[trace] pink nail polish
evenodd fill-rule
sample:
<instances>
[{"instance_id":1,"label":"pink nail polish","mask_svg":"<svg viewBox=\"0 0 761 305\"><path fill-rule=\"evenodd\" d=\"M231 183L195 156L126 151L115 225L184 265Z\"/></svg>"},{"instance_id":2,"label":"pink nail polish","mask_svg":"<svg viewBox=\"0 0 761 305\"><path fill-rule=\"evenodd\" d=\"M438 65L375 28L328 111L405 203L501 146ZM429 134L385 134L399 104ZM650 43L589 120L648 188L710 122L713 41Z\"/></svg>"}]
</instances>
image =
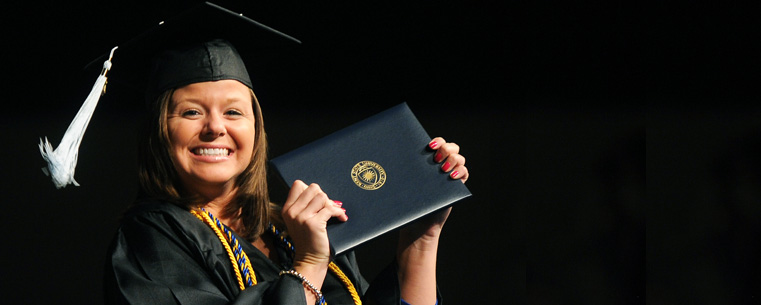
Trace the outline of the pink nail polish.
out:
<instances>
[{"instance_id":1,"label":"pink nail polish","mask_svg":"<svg viewBox=\"0 0 761 305\"><path fill-rule=\"evenodd\" d=\"M432 149L436 149L438 147L438 143L435 141L433 141L429 143L429 147Z\"/></svg>"},{"instance_id":2,"label":"pink nail polish","mask_svg":"<svg viewBox=\"0 0 761 305\"><path fill-rule=\"evenodd\" d=\"M442 156L440 152L438 153L434 156L434 162L438 163L441 162Z\"/></svg>"},{"instance_id":3,"label":"pink nail polish","mask_svg":"<svg viewBox=\"0 0 761 305\"><path fill-rule=\"evenodd\" d=\"M457 178L456 177L459 173L458 171L454 171L449 175L453 178Z\"/></svg>"},{"instance_id":4,"label":"pink nail polish","mask_svg":"<svg viewBox=\"0 0 761 305\"><path fill-rule=\"evenodd\" d=\"M445 171L445 172L449 170L451 165L450 164L449 162L445 162L443 166L442 167L443 171Z\"/></svg>"},{"instance_id":5,"label":"pink nail polish","mask_svg":"<svg viewBox=\"0 0 761 305\"><path fill-rule=\"evenodd\" d=\"M342 207L342 203L341 201L333 200L333 201L336 205L340 207L341 205Z\"/></svg>"}]
</instances>

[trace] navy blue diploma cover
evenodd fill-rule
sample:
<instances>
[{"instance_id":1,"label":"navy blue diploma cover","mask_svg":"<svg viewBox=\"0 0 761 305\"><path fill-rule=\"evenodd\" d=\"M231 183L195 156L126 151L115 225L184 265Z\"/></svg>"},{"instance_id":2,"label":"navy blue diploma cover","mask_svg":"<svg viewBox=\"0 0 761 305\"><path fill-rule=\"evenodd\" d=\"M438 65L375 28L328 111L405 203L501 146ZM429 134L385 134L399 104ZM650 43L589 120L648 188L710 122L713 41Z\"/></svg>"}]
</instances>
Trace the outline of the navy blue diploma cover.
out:
<instances>
[{"instance_id":1,"label":"navy blue diploma cover","mask_svg":"<svg viewBox=\"0 0 761 305\"><path fill-rule=\"evenodd\" d=\"M289 187L297 178L308 184L317 183L332 199L342 201L349 217L347 222L330 222L327 229L332 249L335 254L339 254L375 237L392 230L471 195L466 186L458 180L451 179L433 160L434 153L427 146L431 139L406 104L402 103L271 160L271 165Z\"/></svg>"}]
</instances>

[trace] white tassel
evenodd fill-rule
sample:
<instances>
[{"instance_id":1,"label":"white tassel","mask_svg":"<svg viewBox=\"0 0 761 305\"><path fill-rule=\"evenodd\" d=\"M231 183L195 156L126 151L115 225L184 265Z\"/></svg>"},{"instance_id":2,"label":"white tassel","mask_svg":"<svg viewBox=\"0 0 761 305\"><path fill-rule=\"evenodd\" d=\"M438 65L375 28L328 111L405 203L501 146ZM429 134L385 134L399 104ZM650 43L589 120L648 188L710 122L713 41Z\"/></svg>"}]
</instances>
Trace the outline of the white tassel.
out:
<instances>
[{"instance_id":1,"label":"white tassel","mask_svg":"<svg viewBox=\"0 0 761 305\"><path fill-rule=\"evenodd\" d=\"M51 177L56 187L60 189L70 184L80 186L74 179L74 174L78 156L78 150L82 139L86 129L97 105L99 98L105 93L104 90L107 80L106 73L111 69L111 61L114 51L119 47L114 47L111 51L109 59L104 62L102 70L91 91L66 131L59 146L54 150L51 144L46 137L40 140L39 148L43 158L48 164L47 168L42 168L43 172L47 175Z\"/></svg>"}]
</instances>

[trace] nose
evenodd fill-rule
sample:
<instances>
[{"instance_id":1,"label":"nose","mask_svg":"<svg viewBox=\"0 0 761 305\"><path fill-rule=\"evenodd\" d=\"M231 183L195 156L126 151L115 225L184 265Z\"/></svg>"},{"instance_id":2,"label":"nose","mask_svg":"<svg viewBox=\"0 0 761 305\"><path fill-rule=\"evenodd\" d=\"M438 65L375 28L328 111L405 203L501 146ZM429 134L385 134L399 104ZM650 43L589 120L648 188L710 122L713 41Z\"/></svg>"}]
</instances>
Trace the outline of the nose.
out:
<instances>
[{"instance_id":1,"label":"nose","mask_svg":"<svg viewBox=\"0 0 761 305\"><path fill-rule=\"evenodd\" d=\"M217 114L211 114L207 116L203 132L202 133L202 137L214 140L213 139L224 136L226 133L226 128L224 122L224 120L221 115Z\"/></svg>"}]
</instances>

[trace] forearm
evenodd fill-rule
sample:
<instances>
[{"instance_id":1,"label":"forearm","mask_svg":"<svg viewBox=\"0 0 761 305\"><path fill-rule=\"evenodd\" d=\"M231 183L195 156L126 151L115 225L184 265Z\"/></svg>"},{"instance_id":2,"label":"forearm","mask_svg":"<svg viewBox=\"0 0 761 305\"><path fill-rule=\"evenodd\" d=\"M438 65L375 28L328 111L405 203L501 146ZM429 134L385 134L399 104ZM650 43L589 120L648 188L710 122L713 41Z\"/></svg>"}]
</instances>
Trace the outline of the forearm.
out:
<instances>
[{"instance_id":1,"label":"forearm","mask_svg":"<svg viewBox=\"0 0 761 305\"><path fill-rule=\"evenodd\" d=\"M436 266L438 243L438 237L427 240L417 240L412 242L401 240L397 258L399 265L398 273L402 299L413 305L432 305L436 303Z\"/></svg>"}]
</instances>

